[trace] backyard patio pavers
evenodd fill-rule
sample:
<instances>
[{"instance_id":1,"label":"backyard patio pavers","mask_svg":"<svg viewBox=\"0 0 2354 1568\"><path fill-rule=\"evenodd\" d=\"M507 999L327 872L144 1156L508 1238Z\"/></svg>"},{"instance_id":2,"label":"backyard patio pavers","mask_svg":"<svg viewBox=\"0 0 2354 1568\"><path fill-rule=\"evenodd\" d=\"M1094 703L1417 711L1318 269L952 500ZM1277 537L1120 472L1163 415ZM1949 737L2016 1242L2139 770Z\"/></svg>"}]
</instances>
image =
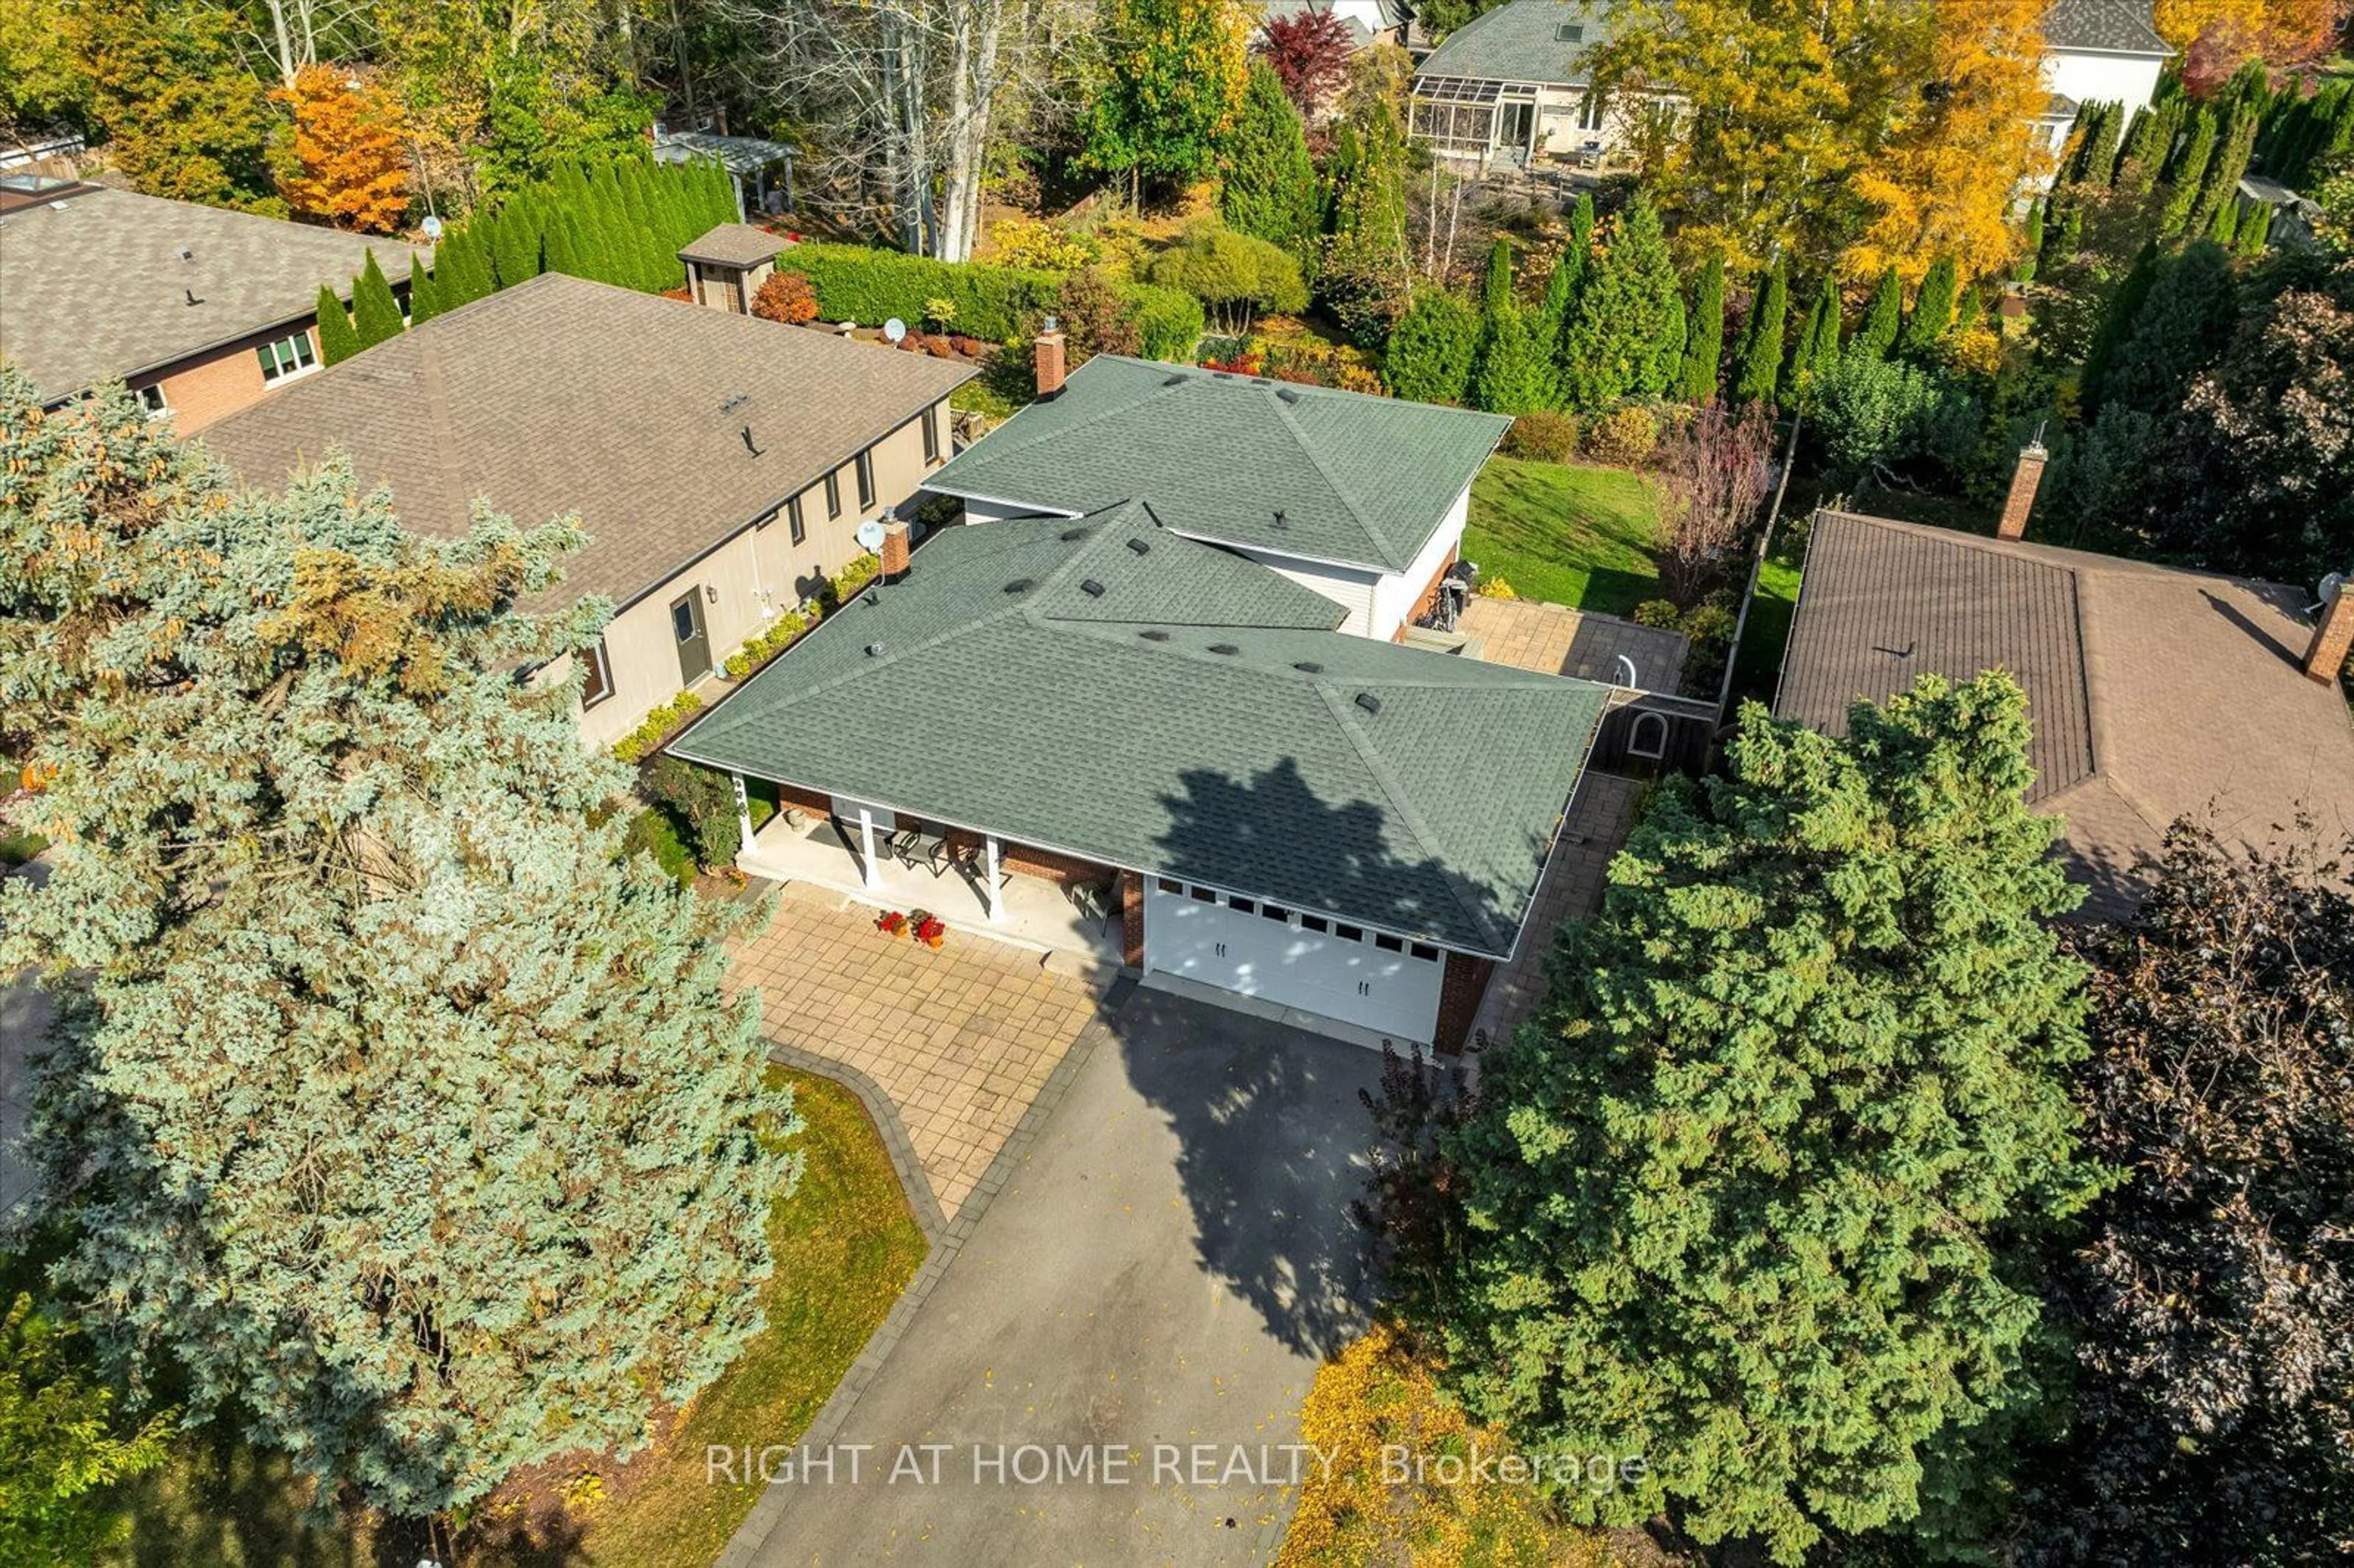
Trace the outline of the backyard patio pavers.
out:
<instances>
[{"instance_id":1,"label":"backyard patio pavers","mask_svg":"<svg viewBox=\"0 0 2354 1568\"><path fill-rule=\"evenodd\" d=\"M1623 655L1635 664L1639 683L1647 690L1674 693L1690 644L1680 632L1645 626L1617 617L1576 610L1551 603L1474 597L1464 607L1458 630L1479 641L1482 660L1544 673L1615 683L1625 677L1617 661Z\"/></svg>"},{"instance_id":2,"label":"backyard patio pavers","mask_svg":"<svg viewBox=\"0 0 2354 1568\"><path fill-rule=\"evenodd\" d=\"M945 1219L952 1223L970 1199L995 1156L1079 1033L1097 1015L1097 992L1085 981L1043 969L1039 954L956 932L938 951L875 930L873 910L822 889L790 885L768 928L743 940L735 970L737 983L757 985L762 995L762 1031L771 1041L854 1069L889 1096Z\"/></svg>"}]
</instances>

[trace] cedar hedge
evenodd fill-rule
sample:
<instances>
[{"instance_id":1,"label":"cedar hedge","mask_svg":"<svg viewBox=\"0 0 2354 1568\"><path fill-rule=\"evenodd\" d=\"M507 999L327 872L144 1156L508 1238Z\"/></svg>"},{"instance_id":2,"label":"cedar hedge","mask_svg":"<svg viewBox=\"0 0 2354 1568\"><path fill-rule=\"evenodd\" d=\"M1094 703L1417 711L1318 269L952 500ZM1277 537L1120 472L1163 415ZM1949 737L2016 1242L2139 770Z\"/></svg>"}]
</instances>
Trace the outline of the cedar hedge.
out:
<instances>
[{"instance_id":1,"label":"cedar hedge","mask_svg":"<svg viewBox=\"0 0 2354 1568\"><path fill-rule=\"evenodd\" d=\"M856 245L805 243L787 249L777 261L779 270L806 277L816 294L821 319L875 325L895 316L914 326L928 320L929 302L947 300L953 311L948 325L960 334L1002 342L1025 339L1052 310L1063 278L1055 272L981 263L955 263ZM1201 302L1177 290L1130 284L1121 291L1136 302L1144 354L1153 358L1180 359L1189 356L1204 325Z\"/></svg>"}]
</instances>

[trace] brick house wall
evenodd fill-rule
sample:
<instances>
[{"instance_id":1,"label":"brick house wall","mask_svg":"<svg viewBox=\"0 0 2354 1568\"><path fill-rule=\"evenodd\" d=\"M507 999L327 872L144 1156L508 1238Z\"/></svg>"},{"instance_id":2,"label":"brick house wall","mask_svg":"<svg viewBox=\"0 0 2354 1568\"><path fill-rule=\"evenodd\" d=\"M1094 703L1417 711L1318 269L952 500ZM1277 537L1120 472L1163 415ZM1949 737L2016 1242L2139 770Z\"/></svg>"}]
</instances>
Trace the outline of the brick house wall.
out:
<instances>
[{"instance_id":1,"label":"brick house wall","mask_svg":"<svg viewBox=\"0 0 2354 1568\"><path fill-rule=\"evenodd\" d=\"M1450 950L1446 953L1435 1039L1436 1049L1441 1054L1452 1055L1461 1054L1495 966L1492 960L1472 957Z\"/></svg>"},{"instance_id":2,"label":"brick house wall","mask_svg":"<svg viewBox=\"0 0 2354 1568\"><path fill-rule=\"evenodd\" d=\"M1143 877L1136 872L1121 872L1120 876L1120 901L1123 941L1122 960L1126 968L1141 973L1145 959L1145 890Z\"/></svg>"}]
</instances>

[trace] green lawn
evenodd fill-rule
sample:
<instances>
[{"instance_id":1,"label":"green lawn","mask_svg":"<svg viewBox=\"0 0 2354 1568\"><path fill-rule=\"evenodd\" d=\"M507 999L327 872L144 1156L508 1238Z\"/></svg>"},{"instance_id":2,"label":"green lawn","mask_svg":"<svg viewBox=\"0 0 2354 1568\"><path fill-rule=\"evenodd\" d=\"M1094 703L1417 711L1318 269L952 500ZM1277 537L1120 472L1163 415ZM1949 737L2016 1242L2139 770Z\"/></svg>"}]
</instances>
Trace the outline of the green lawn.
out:
<instances>
[{"instance_id":1,"label":"green lawn","mask_svg":"<svg viewBox=\"0 0 2354 1568\"><path fill-rule=\"evenodd\" d=\"M628 1464L557 1464L485 1500L460 1546L464 1568L511 1568L557 1563L657 1568L711 1563L758 1498L759 1488L706 1484L705 1445L791 1444L801 1436L917 1269L927 1250L881 1139L856 1097L831 1080L771 1067L771 1082L791 1085L806 1129L798 1140L806 1166L797 1191L774 1203L769 1228L777 1269L766 1289L769 1329L694 1404L684 1420ZM217 1430L183 1434L164 1467L122 1489L133 1534L114 1563L175 1568L253 1568L293 1562L351 1568L375 1561L376 1543L366 1520L321 1524L303 1518L311 1489L281 1460ZM567 1513L554 1507L554 1497L580 1475L597 1478L572 1489L578 1504Z\"/></svg>"},{"instance_id":2,"label":"green lawn","mask_svg":"<svg viewBox=\"0 0 2354 1568\"><path fill-rule=\"evenodd\" d=\"M1473 484L1463 549L1487 579L1503 577L1520 597L1618 616L1660 593L1654 555L1659 505L1651 481L1624 470L1499 457L1491 458Z\"/></svg>"}]
</instances>

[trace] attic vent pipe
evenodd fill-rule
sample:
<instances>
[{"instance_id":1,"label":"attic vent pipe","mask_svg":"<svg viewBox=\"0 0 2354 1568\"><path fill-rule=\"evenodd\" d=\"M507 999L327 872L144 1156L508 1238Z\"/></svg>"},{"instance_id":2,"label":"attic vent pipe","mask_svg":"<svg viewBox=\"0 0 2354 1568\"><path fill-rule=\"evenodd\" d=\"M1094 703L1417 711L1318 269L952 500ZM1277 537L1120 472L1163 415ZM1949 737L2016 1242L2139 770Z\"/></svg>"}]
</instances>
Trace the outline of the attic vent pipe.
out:
<instances>
[{"instance_id":1,"label":"attic vent pipe","mask_svg":"<svg viewBox=\"0 0 2354 1568\"><path fill-rule=\"evenodd\" d=\"M1353 699L1355 705L1371 715L1378 715L1382 707L1381 700L1372 693L1360 692Z\"/></svg>"},{"instance_id":2,"label":"attic vent pipe","mask_svg":"<svg viewBox=\"0 0 2354 1568\"><path fill-rule=\"evenodd\" d=\"M880 656L884 652L885 644L879 641L866 644L864 650L866 655L872 657Z\"/></svg>"}]
</instances>

